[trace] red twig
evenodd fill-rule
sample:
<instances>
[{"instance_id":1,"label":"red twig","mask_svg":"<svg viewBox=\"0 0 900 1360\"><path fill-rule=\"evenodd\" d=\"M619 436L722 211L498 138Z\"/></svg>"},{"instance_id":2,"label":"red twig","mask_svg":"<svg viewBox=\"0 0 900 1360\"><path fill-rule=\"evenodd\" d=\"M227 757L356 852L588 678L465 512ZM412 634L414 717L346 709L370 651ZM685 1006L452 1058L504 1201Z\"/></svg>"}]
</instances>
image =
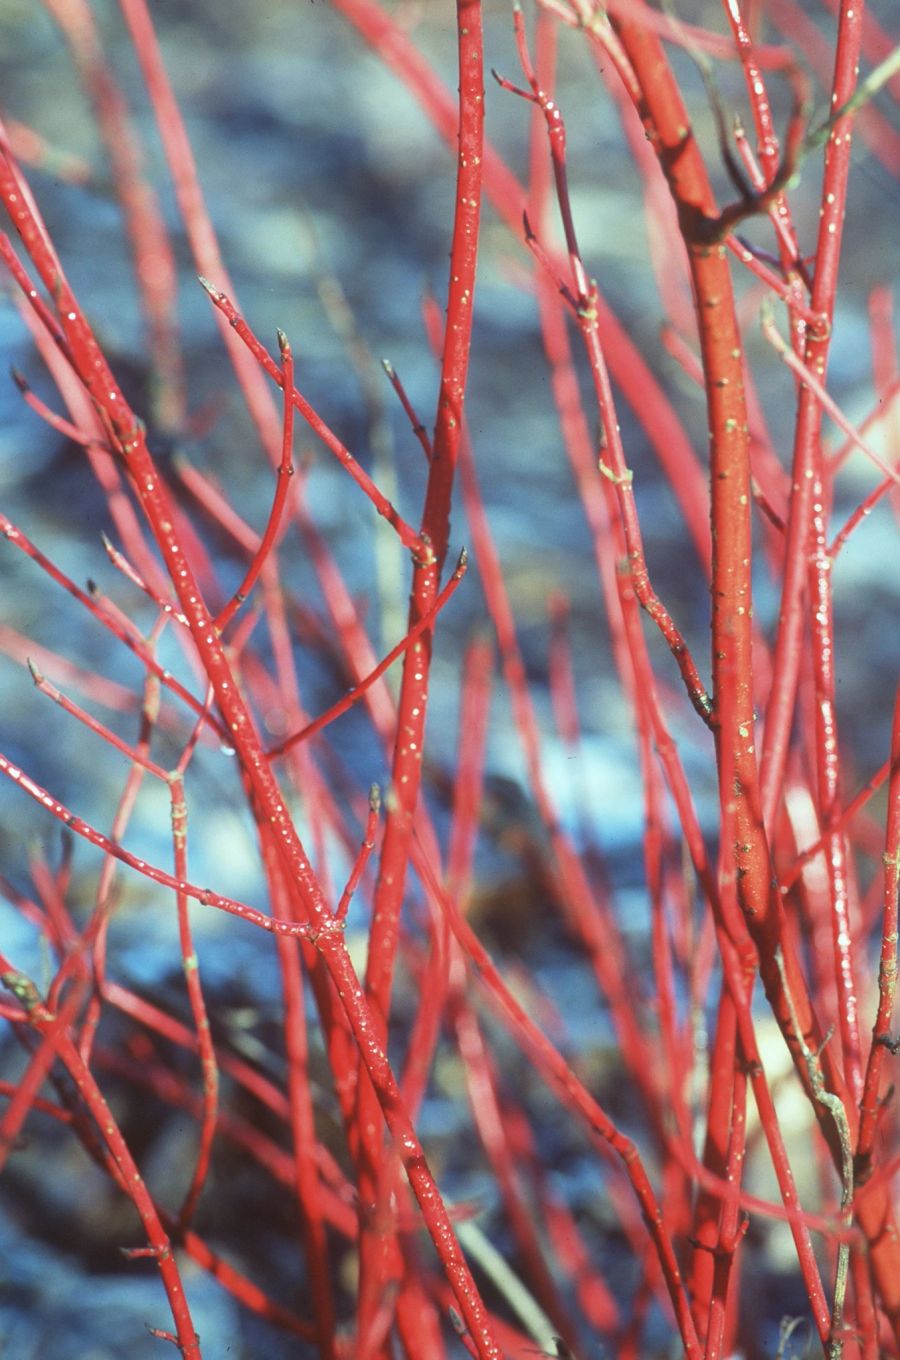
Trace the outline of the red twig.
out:
<instances>
[{"instance_id":1,"label":"red twig","mask_svg":"<svg viewBox=\"0 0 900 1360\"><path fill-rule=\"evenodd\" d=\"M21 1020L50 1042L57 1056L69 1073L94 1120L99 1134L115 1162L123 1188L132 1200L139 1215L166 1291L176 1328L178 1349L185 1358L201 1357L200 1343L193 1326L190 1311L171 1243L119 1127L97 1084L82 1061L61 1023L61 1017L48 1009L32 981L13 968L9 961L0 956L0 980L22 1005Z\"/></svg>"},{"instance_id":2,"label":"red twig","mask_svg":"<svg viewBox=\"0 0 900 1360\"><path fill-rule=\"evenodd\" d=\"M419 539L420 550L414 557L409 623L412 628L433 607L448 546L451 497L460 439L471 342L481 209L484 107L481 0L457 0L457 21L459 82L457 174L446 323L432 451ZM426 631L405 657L398 708L398 726L391 771L392 789L381 852L365 978L366 991L382 1033L386 1033L398 938L399 917L406 880L413 818L418 800L431 660L431 633ZM369 1306L385 1281L378 1231L364 1232L361 1261ZM371 1202L379 1177L380 1150L368 1137L360 1178L361 1204ZM367 1083L360 1084L358 1120L363 1132L371 1127L372 1094ZM359 1327L366 1331L368 1321L364 1312Z\"/></svg>"},{"instance_id":3,"label":"red twig","mask_svg":"<svg viewBox=\"0 0 900 1360\"><path fill-rule=\"evenodd\" d=\"M428 610L410 629L404 638L346 695L318 717L268 751L269 758L274 759L321 730L350 709L390 667L401 656L406 654L433 625L437 617L457 589L467 569L467 556L464 548L460 554L456 568Z\"/></svg>"},{"instance_id":4,"label":"red twig","mask_svg":"<svg viewBox=\"0 0 900 1360\"><path fill-rule=\"evenodd\" d=\"M420 541L410 526L405 522L350 452L326 424L306 399L293 387L290 391L291 403L329 450L345 468L379 513L392 525L404 546L414 552L420 548ZM215 306L226 318L231 327L244 343L259 365L280 387L284 387L286 380L285 372L276 364L225 293L201 276L200 281Z\"/></svg>"},{"instance_id":5,"label":"red twig","mask_svg":"<svg viewBox=\"0 0 900 1360\"><path fill-rule=\"evenodd\" d=\"M291 477L294 473L293 458L293 416L294 408L292 400L294 364L291 346L284 332L278 331L278 339L282 363L283 420L281 460L277 469L275 495L266 528L248 571L231 601L215 618L216 627L222 632L249 595L276 543L287 500Z\"/></svg>"}]
</instances>

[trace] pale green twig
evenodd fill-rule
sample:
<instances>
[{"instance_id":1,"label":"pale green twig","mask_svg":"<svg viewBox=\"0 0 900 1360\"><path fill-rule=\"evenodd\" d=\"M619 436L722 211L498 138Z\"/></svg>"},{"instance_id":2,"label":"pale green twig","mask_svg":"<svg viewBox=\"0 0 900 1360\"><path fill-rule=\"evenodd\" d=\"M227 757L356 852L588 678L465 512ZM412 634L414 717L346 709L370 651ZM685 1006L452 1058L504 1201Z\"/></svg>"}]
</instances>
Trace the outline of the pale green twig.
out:
<instances>
[{"instance_id":1,"label":"pale green twig","mask_svg":"<svg viewBox=\"0 0 900 1360\"><path fill-rule=\"evenodd\" d=\"M822 1049L810 1050L801 1028L790 989L780 946L775 952L775 960L780 974L794 1032L806 1066L811 1089L816 1100L830 1111L837 1130L841 1151L841 1215L845 1226L852 1226L854 1183L853 1155L849 1125L843 1101L826 1087L820 1059ZM829 1360L839 1360L843 1352L843 1319L848 1277L850 1244L847 1237L838 1244L831 1331L826 1353ZM822 1046L831 1038L830 1030Z\"/></svg>"}]
</instances>

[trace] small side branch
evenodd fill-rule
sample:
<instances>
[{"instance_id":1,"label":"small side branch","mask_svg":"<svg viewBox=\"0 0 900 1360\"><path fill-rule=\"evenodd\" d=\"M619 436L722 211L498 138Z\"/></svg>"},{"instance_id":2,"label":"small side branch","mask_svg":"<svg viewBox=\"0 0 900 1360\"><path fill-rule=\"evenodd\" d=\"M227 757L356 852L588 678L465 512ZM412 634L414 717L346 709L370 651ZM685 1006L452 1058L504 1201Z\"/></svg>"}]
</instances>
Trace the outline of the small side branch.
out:
<instances>
[{"instance_id":1,"label":"small side branch","mask_svg":"<svg viewBox=\"0 0 900 1360\"><path fill-rule=\"evenodd\" d=\"M304 397L294 387L290 394L293 405L314 432L343 466L372 503L377 512L392 525L404 546L412 552L418 552L421 546L419 537L380 490L350 452ZM220 311L266 373L282 388L285 383L285 372L272 358L225 293L218 289L203 276L198 279L216 308Z\"/></svg>"}]
</instances>

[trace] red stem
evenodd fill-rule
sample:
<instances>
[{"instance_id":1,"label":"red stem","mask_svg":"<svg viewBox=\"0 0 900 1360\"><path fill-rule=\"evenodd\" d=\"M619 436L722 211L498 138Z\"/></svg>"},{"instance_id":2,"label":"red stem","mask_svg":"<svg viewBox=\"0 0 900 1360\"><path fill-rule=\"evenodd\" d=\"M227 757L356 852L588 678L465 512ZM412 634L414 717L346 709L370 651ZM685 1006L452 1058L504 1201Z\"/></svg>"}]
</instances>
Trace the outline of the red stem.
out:
<instances>
[{"instance_id":1,"label":"red stem","mask_svg":"<svg viewBox=\"0 0 900 1360\"><path fill-rule=\"evenodd\" d=\"M84 1064L62 1024L65 1013L55 1014L47 1008L32 982L14 969L6 959L0 956L1 982L22 1004L21 1020L50 1042L92 1115L100 1135L116 1165L121 1185L133 1202L142 1222L152 1254L158 1265L176 1328L178 1347L185 1360L199 1360L201 1353L199 1339L194 1329L189 1307L170 1239L164 1229L155 1206L116 1121L96 1082Z\"/></svg>"},{"instance_id":2,"label":"red stem","mask_svg":"<svg viewBox=\"0 0 900 1360\"><path fill-rule=\"evenodd\" d=\"M414 556L409 622L411 628L433 608L449 541L451 496L457 459L470 354L481 211L484 105L481 0L457 0L457 22L459 79L457 173L446 321L439 390L418 552ZM382 1035L386 1034L402 904L406 881L412 823L419 795L432 646L430 630L405 655L398 709L397 738L392 760L391 783L366 967L366 991ZM363 1235L361 1265L372 1298L381 1270L379 1234L368 1229ZM369 1140L360 1174L360 1201L363 1208L372 1201L379 1176L380 1148ZM372 1094L367 1082L360 1084L358 1122L362 1131L371 1127Z\"/></svg>"},{"instance_id":3,"label":"red stem","mask_svg":"<svg viewBox=\"0 0 900 1360\"><path fill-rule=\"evenodd\" d=\"M275 494L267 525L246 575L231 601L216 617L215 626L222 632L249 595L276 543L287 500L291 477L294 473L293 458L293 404L290 398L294 390L293 374L294 370L293 353L286 335L279 329L278 338L282 361L283 421L281 459L277 470Z\"/></svg>"},{"instance_id":4,"label":"red stem","mask_svg":"<svg viewBox=\"0 0 900 1360\"><path fill-rule=\"evenodd\" d=\"M792 491L784 552L784 569L780 612L774 652L772 685L768 703L761 759L761 811L766 827L771 827L780 804L802 652L801 640L804 621L803 599L806 586L806 563L816 485L820 480L822 405L810 387L799 387L792 469ZM805 337L803 360L808 371L824 379L828 360L850 166L853 115L842 117L835 125L826 145L814 282L810 306L821 320ZM856 88L864 4L842 3L831 95L833 109L843 107Z\"/></svg>"}]
</instances>

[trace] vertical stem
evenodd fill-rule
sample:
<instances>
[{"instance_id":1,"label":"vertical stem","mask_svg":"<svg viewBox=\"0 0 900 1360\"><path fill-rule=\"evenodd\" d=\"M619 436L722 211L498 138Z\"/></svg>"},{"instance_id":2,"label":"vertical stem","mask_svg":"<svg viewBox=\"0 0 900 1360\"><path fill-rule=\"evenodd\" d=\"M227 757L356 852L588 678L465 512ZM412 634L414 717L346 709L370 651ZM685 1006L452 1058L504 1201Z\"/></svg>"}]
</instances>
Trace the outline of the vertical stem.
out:
<instances>
[{"instance_id":1,"label":"vertical stem","mask_svg":"<svg viewBox=\"0 0 900 1360\"><path fill-rule=\"evenodd\" d=\"M196 1032L197 1046L201 1064L203 1097L198 1155L194 1173L178 1216L179 1229L184 1232L190 1227L208 1173L218 1113L219 1087L218 1068L199 971L199 962L193 943L188 900L184 892L176 891L176 902L183 971ZM187 832L187 811L182 771L176 771L170 781L171 813L173 845L173 873L182 881L188 877Z\"/></svg>"},{"instance_id":2,"label":"vertical stem","mask_svg":"<svg viewBox=\"0 0 900 1360\"><path fill-rule=\"evenodd\" d=\"M463 404L468 371L480 217L484 96L480 0L457 0L460 85L457 185L446 324L435 429L421 530L431 549L414 564L410 609L410 627L433 606L448 545L450 504L462 425ZM399 736L394 758L391 795L384 840L366 978L367 993L386 1024L396 948L397 921L404 892L411 819L418 798L432 642L427 632L406 657L399 706Z\"/></svg>"},{"instance_id":3,"label":"vertical stem","mask_svg":"<svg viewBox=\"0 0 900 1360\"><path fill-rule=\"evenodd\" d=\"M449 539L450 505L460 437L470 349L480 222L484 108L481 0L457 0L459 91L457 176L447 313L436 420L421 529L425 550L414 558L409 621L411 628L434 606ZM413 819L419 795L433 634L428 629L405 656L398 710L397 734L366 969L366 994L382 1039L386 1035L400 915L405 890ZM366 1231L365 1215L375 1193L380 1157L380 1135L371 1137L373 1095L368 1082L360 1083L358 1123L364 1150L359 1186L363 1230L361 1244L361 1300L374 1273L379 1274L377 1232Z\"/></svg>"},{"instance_id":4,"label":"vertical stem","mask_svg":"<svg viewBox=\"0 0 900 1360\"><path fill-rule=\"evenodd\" d=\"M725 1179L729 1140L732 1130L737 1052L736 1005L727 985L723 984L717 1014L715 1036L709 1068L706 1132L702 1164L719 1178ZM720 1193L709 1188L701 1188L696 1201L693 1233L694 1247L689 1283L694 1315L700 1337L707 1338L715 1269L715 1257L721 1201Z\"/></svg>"},{"instance_id":5,"label":"vertical stem","mask_svg":"<svg viewBox=\"0 0 900 1360\"><path fill-rule=\"evenodd\" d=\"M871 1173L876 1129L881 1108L879 1103L880 1083L891 1041L890 1030L896 991L898 964L898 894L900 890L900 687L895 699L891 739L891 775L888 794L888 809L884 861L882 937L878 981L879 997L860 1108L860 1122L856 1153L858 1184L864 1183Z\"/></svg>"},{"instance_id":6,"label":"vertical stem","mask_svg":"<svg viewBox=\"0 0 900 1360\"><path fill-rule=\"evenodd\" d=\"M851 936L847 842L844 832L838 829L841 814L840 771L834 656L834 623L831 557L828 552L827 533L831 493L818 476L812 480L817 494L813 502L808 576L812 618L815 750L819 813L823 826L823 846L829 890L834 977L836 986L840 1047L847 1084L854 1101L859 1102L863 1088L858 999Z\"/></svg>"},{"instance_id":7,"label":"vertical stem","mask_svg":"<svg viewBox=\"0 0 900 1360\"><path fill-rule=\"evenodd\" d=\"M806 554L810 538L817 479L822 477L821 446L822 409L813 391L800 385L793 455L792 490L784 549L784 578L773 662L773 677L762 747L762 811L766 827L770 828L780 804L802 652L803 596L806 585ZM807 331L803 357L807 366L818 378L824 380L829 355L851 155L853 114L837 120L826 143L820 213L811 306L820 323ZM831 109L840 108L849 100L856 88L865 0L842 0L840 13L831 99Z\"/></svg>"},{"instance_id":8,"label":"vertical stem","mask_svg":"<svg viewBox=\"0 0 900 1360\"><path fill-rule=\"evenodd\" d=\"M309 1059L303 981L298 940L280 936L276 940L284 1003L284 1034L287 1063L287 1080L298 1214L305 1248L306 1263L320 1360L335 1360L335 1314L318 1172L314 1157L316 1138L312 1092L310 1088ZM261 829L261 853L265 864L275 913L282 919L289 919L290 899L283 881L283 870L270 834L264 825Z\"/></svg>"}]
</instances>

